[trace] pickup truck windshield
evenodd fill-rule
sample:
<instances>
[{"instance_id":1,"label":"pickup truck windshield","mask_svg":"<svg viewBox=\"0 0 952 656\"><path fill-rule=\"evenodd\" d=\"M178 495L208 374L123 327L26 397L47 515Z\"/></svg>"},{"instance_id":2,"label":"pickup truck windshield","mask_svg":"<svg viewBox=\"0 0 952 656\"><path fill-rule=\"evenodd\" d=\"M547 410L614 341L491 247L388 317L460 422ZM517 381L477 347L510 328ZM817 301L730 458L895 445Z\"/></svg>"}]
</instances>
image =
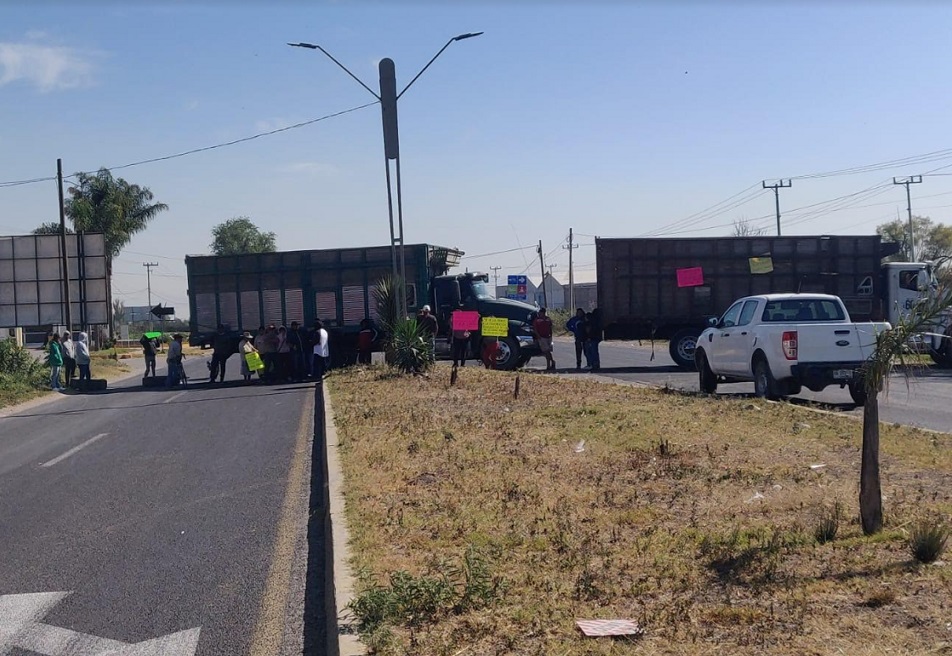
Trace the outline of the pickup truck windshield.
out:
<instances>
[{"instance_id":1,"label":"pickup truck windshield","mask_svg":"<svg viewBox=\"0 0 952 656\"><path fill-rule=\"evenodd\" d=\"M845 316L841 305L835 301L824 299L793 299L769 301L766 303L761 320L765 322L788 322L792 323L838 321L844 320Z\"/></svg>"}]
</instances>

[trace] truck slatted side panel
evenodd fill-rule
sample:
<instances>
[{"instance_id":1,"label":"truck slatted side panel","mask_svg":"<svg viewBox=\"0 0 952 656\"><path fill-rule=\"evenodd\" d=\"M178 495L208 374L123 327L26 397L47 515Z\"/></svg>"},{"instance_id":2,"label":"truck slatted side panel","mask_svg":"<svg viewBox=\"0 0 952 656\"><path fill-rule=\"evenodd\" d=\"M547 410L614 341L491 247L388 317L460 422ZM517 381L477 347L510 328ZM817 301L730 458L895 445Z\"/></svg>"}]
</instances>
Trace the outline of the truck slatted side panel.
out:
<instances>
[{"instance_id":1,"label":"truck slatted side panel","mask_svg":"<svg viewBox=\"0 0 952 656\"><path fill-rule=\"evenodd\" d=\"M238 329L238 313L237 292L221 292L219 295L219 321L231 329Z\"/></svg>"},{"instance_id":2,"label":"truck slatted side panel","mask_svg":"<svg viewBox=\"0 0 952 656\"><path fill-rule=\"evenodd\" d=\"M300 324L304 324L304 308L303 293L301 289L285 289L285 307L286 321L288 326L295 321Z\"/></svg>"},{"instance_id":3,"label":"truck slatted side panel","mask_svg":"<svg viewBox=\"0 0 952 656\"><path fill-rule=\"evenodd\" d=\"M281 304L281 289L264 289L262 293L264 315L265 323L270 324L272 323L278 326L282 324L283 320Z\"/></svg>"},{"instance_id":4,"label":"truck slatted side panel","mask_svg":"<svg viewBox=\"0 0 952 656\"><path fill-rule=\"evenodd\" d=\"M344 324L358 324L366 316L365 307L365 299L364 288L360 286L344 286L342 290L343 318Z\"/></svg>"},{"instance_id":5,"label":"truck slatted side panel","mask_svg":"<svg viewBox=\"0 0 952 656\"><path fill-rule=\"evenodd\" d=\"M259 295L258 291L243 291L240 293L241 311L241 320L239 325L242 330L255 331L262 324L259 303Z\"/></svg>"},{"instance_id":6,"label":"truck slatted side panel","mask_svg":"<svg viewBox=\"0 0 952 656\"><path fill-rule=\"evenodd\" d=\"M335 292L331 291L320 291L315 294L316 317L331 326L335 326L339 323L339 319L337 311L337 296Z\"/></svg>"},{"instance_id":7,"label":"truck slatted side panel","mask_svg":"<svg viewBox=\"0 0 952 656\"><path fill-rule=\"evenodd\" d=\"M215 331L217 327L216 297L215 293L199 293L195 295L195 300L198 328L203 331Z\"/></svg>"}]
</instances>

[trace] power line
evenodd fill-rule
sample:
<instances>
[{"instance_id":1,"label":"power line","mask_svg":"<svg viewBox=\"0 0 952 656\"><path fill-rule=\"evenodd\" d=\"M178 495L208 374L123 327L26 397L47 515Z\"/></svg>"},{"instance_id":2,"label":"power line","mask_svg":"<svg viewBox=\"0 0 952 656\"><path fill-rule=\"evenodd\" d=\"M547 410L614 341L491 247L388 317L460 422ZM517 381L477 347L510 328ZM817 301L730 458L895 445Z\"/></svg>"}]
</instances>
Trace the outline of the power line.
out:
<instances>
[{"instance_id":1,"label":"power line","mask_svg":"<svg viewBox=\"0 0 952 656\"><path fill-rule=\"evenodd\" d=\"M115 171L142 165L164 161L231 146L287 131L293 130L347 114L378 104L379 102L375 101L358 106L284 127L221 143L189 150L169 155L147 159L110 167L104 167L111 171ZM17 186L55 180L56 176L0 182L0 188ZM94 171L87 171L82 173L90 174Z\"/></svg>"}]
</instances>

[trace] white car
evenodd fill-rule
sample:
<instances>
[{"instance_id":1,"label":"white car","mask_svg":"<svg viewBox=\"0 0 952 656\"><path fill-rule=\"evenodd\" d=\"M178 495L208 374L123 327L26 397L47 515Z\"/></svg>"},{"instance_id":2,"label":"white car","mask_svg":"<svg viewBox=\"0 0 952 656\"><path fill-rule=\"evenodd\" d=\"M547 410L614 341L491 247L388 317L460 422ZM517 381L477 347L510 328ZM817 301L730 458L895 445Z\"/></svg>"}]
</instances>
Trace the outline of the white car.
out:
<instances>
[{"instance_id":1,"label":"white car","mask_svg":"<svg viewBox=\"0 0 952 656\"><path fill-rule=\"evenodd\" d=\"M820 294L769 294L742 298L736 302L698 338L695 356L701 392L715 393L718 383L754 382L756 396L770 398L798 394L803 386L818 392L833 384L848 388L855 403L863 405L867 398L861 370L875 349L876 335L890 327L888 323L852 323L840 297Z\"/></svg>"}]
</instances>

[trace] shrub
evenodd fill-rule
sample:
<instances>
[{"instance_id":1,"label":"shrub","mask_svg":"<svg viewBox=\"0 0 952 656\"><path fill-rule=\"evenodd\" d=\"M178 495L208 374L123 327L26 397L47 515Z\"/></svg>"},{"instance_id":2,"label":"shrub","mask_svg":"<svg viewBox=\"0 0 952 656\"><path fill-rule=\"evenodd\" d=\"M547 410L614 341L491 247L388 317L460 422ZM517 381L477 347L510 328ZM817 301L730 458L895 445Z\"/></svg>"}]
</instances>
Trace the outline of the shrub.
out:
<instances>
[{"instance_id":1,"label":"shrub","mask_svg":"<svg viewBox=\"0 0 952 656\"><path fill-rule=\"evenodd\" d=\"M0 375L25 382L41 381L45 376L44 365L33 357L28 350L20 346L12 340L2 340L0 344Z\"/></svg>"},{"instance_id":2,"label":"shrub","mask_svg":"<svg viewBox=\"0 0 952 656\"><path fill-rule=\"evenodd\" d=\"M912 554L917 561L924 563L930 563L936 561L944 552L951 530L946 526L923 519L914 526L909 539L909 544Z\"/></svg>"},{"instance_id":3,"label":"shrub","mask_svg":"<svg viewBox=\"0 0 952 656\"><path fill-rule=\"evenodd\" d=\"M394 326L389 340L388 349L391 364L403 373L418 373L424 371L433 363L434 355L431 349L430 340L416 320L416 318L398 320Z\"/></svg>"}]
</instances>

